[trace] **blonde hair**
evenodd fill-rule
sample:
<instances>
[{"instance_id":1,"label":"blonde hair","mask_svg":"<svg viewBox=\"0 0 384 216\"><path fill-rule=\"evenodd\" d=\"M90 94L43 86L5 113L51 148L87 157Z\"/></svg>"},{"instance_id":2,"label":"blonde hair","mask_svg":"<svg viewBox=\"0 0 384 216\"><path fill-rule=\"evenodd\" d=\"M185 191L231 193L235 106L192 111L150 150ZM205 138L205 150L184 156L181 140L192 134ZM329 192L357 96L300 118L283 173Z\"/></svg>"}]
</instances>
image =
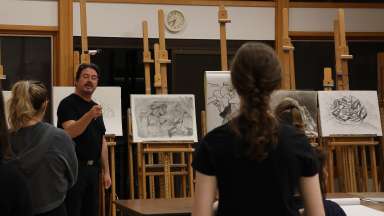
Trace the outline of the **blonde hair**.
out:
<instances>
[{"instance_id":1,"label":"blonde hair","mask_svg":"<svg viewBox=\"0 0 384 216\"><path fill-rule=\"evenodd\" d=\"M9 115L8 120L12 131L16 131L23 127L34 117L45 112L45 106L42 105L46 102L48 98L48 92L46 88L43 83L36 81L19 81L13 85L12 90L12 96L8 103Z\"/></svg>"}]
</instances>

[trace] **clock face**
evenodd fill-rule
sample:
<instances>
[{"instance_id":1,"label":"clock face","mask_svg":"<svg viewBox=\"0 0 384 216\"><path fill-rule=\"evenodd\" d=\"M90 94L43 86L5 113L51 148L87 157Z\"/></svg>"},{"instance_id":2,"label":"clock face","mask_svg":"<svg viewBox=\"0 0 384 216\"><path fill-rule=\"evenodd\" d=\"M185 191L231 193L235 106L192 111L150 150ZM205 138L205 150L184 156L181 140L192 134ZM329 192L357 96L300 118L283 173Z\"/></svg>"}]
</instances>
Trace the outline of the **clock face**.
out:
<instances>
[{"instance_id":1,"label":"clock face","mask_svg":"<svg viewBox=\"0 0 384 216\"><path fill-rule=\"evenodd\" d=\"M173 10L169 12L166 17L166 26L169 31L174 32L178 32L182 30L186 25L186 21L184 16L182 12L177 10Z\"/></svg>"}]
</instances>

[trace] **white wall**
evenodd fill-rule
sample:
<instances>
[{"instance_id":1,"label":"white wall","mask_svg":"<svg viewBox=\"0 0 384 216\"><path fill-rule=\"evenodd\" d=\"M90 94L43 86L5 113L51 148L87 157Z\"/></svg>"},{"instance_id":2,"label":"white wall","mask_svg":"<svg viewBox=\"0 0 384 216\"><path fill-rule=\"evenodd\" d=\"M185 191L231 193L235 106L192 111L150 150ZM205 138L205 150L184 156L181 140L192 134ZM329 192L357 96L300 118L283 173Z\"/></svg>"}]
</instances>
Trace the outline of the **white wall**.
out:
<instances>
[{"instance_id":1,"label":"white wall","mask_svg":"<svg viewBox=\"0 0 384 216\"><path fill-rule=\"evenodd\" d=\"M324 8L320 9L310 8L291 8L290 11L290 31L322 31L328 32L333 31L333 22L337 17L337 9ZM361 9L349 8L345 10L345 23L347 32L384 32L384 9Z\"/></svg>"},{"instance_id":2,"label":"white wall","mask_svg":"<svg viewBox=\"0 0 384 216\"><path fill-rule=\"evenodd\" d=\"M142 38L142 32L141 22L146 19L149 23L149 33L150 37L157 37L157 9L161 8L166 12L172 9L178 9L184 12L187 20L187 27L183 31L176 34L166 33L166 38L203 39L219 39L219 25L217 21L218 8L214 6L199 6L165 5L141 4L87 3L88 23L88 36L111 37L127 37ZM232 23L227 24L227 39L252 40L274 40L274 8L236 7L227 7L228 12ZM58 16L57 1L39 0L0 0L0 24L21 25L58 26ZM314 8L292 8L290 11L290 31L333 31L332 23L337 14L337 9L327 8L316 9ZM350 8L345 10L346 18L346 30L350 32L384 32L384 9L364 9ZM79 3L74 3L74 35L80 35Z\"/></svg>"},{"instance_id":3,"label":"white wall","mask_svg":"<svg viewBox=\"0 0 384 216\"><path fill-rule=\"evenodd\" d=\"M117 4L95 3L87 3L88 32L88 36L116 37L125 37L142 38L142 21L147 19L149 26L149 37L158 37L157 10L162 9L166 12L173 9L177 9L183 12L187 21L187 27L181 32L174 34L166 32L166 38L199 39L219 39L218 7L212 6L193 6L171 5L135 4ZM233 21L227 25L227 39L250 40L274 40L274 8L235 7L227 7L229 18ZM80 36L80 26L79 3L74 3L74 35Z\"/></svg>"},{"instance_id":4,"label":"white wall","mask_svg":"<svg viewBox=\"0 0 384 216\"><path fill-rule=\"evenodd\" d=\"M58 3L55 1L42 1L30 0L26 1L22 0L0 0L0 24L17 25L25 25L48 26L58 26Z\"/></svg>"}]
</instances>

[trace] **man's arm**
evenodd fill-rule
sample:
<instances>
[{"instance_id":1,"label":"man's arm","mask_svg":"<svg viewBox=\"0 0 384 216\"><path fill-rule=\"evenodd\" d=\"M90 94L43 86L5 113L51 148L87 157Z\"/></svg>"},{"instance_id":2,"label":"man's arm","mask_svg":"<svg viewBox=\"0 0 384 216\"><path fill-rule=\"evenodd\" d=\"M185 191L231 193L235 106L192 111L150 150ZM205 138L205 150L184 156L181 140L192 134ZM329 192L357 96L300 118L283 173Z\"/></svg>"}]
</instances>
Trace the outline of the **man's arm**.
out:
<instances>
[{"instance_id":1,"label":"man's arm","mask_svg":"<svg viewBox=\"0 0 384 216\"><path fill-rule=\"evenodd\" d=\"M105 188L109 188L111 185L111 180L109 167L108 156L108 148L106 140L104 136L103 137L102 143L101 158L101 165L103 177L103 183Z\"/></svg>"},{"instance_id":2,"label":"man's arm","mask_svg":"<svg viewBox=\"0 0 384 216\"><path fill-rule=\"evenodd\" d=\"M65 131L72 137L70 138L75 138L83 133L92 120L102 115L102 109L100 105L94 105L88 112L83 115L80 119L76 120L69 120L62 123L62 126Z\"/></svg>"}]
</instances>

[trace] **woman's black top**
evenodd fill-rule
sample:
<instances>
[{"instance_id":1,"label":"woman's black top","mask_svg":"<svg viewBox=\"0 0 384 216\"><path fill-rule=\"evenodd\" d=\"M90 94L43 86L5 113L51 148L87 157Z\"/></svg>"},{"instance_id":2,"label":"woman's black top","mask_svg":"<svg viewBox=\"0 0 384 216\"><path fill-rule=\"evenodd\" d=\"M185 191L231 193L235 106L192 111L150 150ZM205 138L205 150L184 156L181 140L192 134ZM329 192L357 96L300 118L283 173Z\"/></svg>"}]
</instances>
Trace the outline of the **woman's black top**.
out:
<instances>
[{"instance_id":1,"label":"woman's black top","mask_svg":"<svg viewBox=\"0 0 384 216\"><path fill-rule=\"evenodd\" d=\"M244 153L245 142L238 136L234 133L229 124L226 124L215 129L206 135L199 143L195 151L193 165L194 168L201 173L211 176L216 176L218 184L219 196L219 200L218 215L277 215L281 216L286 215L299 215L294 203L294 193L298 189L300 177L305 177L314 176L318 171L318 164L315 158L314 153L305 135L299 132L293 127L286 125L280 125L278 133L278 141L277 145L269 150L268 156L262 161L252 160L247 158Z\"/></svg>"}]
</instances>

